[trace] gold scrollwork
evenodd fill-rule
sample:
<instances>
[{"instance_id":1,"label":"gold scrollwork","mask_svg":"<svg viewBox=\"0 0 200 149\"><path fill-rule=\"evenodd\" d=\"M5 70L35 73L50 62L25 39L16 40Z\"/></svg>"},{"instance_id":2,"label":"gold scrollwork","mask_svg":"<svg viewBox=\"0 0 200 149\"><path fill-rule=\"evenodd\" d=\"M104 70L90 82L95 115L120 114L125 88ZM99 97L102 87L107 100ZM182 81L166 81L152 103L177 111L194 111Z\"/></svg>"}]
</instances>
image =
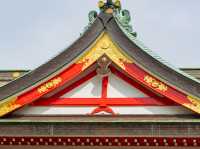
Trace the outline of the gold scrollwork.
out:
<instances>
[{"instance_id":1,"label":"gold scrollwork","mask_svg":"<svg viewBox=\"0 0 200 149\"><path fill-rule=\"evenodd\" d=\"M182 104L184 105L184 106L200 114L200 99L194 98L196 97L188 96L187 95L187 100L188 98L191 103Z\"/></svg>"},{"instance_id":2,"label":"gold scrollwork","mask_svg":"<svg viewBox=\"0 0 200 149\"><path fill-rule=\"evenodd\" d=\"M38 88L38 92L40 93L44 93L48 91L48 90L58 86L62 81L62 79L63 78L59 77L57 78L56 78L52 80L51 81L46 83Z\"/></svg>"},{"instance_id":3,"label":"gold scrollwork","mask_svg":"<svg viewBox=\"0 0 200 149\"><path fill-rule=\"evenodd\" d=\"M166 92L168 90L168 86L154 78L150 76L145 76L144 79L145 82L152 87L161 91Z\"/></svg>"},{"instance_id":4,"label":"gold scrollwork","mask_svg":"<svg viewBox=\"0 0 200 149\"><path fill-rule=\"evenodd\" d=\"M200 109L200 99L194 98L196 97L188 96L187 97L193 104L194 105L197 107L197 105Z\"/></svg>"},{"instance_id":5,"label":"gold scrollwork","mask_svg":"<svg viewBox=\"0 0 200 149\"><path fill-rule=\"evenodd\" d=\"M20 107L21 105L15 103L16 99L17 101L17 96L16 98L14 98L4 103L0 104L0 117L16 109Z\"/></svg>"},{"instance_id":6,"label":"gold scrollwork","mask_svg":"<svg viewBox=\"0 0 200 149\"><path fill-rule=\"evenodd\" d=\"M21 77L19 76L21 75L20 72L14 72L13 74L12 72L12 77L15 78Z\"/></svg>"},{"instance_id":7,"label":"gold scrollwork","mask_svg":"<svg viewBox=\"0 0 200 149\"><path fill-rule=\"evenodd\" d=\"M83 70L84 70L94 63L96 61L101 57L104 55L106 55L109 59L120 67L120 68L125 69L125 67L124 63L133 63L133 61L129 56L124 53L114 44L112 40L107 33L104 33L101 38L97 40L97 41L91 48L91 49L80 58L77 63L83 63L84 65L82 69Z\"/></svg>"}]
</instances>

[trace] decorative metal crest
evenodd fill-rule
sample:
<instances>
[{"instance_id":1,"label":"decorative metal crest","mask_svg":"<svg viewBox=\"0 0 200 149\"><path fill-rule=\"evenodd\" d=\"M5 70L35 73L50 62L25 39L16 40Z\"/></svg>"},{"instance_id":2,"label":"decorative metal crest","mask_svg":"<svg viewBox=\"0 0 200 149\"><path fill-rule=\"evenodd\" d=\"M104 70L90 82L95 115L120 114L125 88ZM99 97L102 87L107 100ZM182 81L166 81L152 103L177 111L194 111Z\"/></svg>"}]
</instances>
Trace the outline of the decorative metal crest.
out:
<instances>
[{"instance_id":1,"label":"decorative metal crest","mask_svg":"<svg viewBox=\"0 0 200 149\"><path fill-rule=\"evenodd\" d=\"M137 34L133 29L132 25L130 24L131 20L130 12L129 11L124 9L125 10L120 10L115 12L115 15L121 26L125 29L135 37L137 37Z\"/></svg>"}]
</instances>

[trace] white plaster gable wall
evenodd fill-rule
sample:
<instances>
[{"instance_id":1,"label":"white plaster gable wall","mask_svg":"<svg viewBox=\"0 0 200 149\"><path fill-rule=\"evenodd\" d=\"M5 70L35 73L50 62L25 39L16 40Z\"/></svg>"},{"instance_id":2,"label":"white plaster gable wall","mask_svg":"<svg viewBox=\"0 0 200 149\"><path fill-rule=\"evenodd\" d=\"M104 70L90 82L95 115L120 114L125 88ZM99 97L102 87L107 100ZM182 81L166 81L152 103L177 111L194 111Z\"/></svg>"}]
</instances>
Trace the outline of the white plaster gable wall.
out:
<instances>
[{"instance_id":1,"label":"white plaster gable wall","mask_svg":"<svg viewBox=\"0 0 200 149\"><path fill-rule=\"evenodd\" d=\"M113 74L111 74L109 75L108 92L108 98L121 98L138 97L149 97L134 87L130 85L124 81ZM97 76L86 82L82 84L68 93L64 94L61 98L100 98L101 96L102 80L101 76L98 76L97 74Z\"/></svg>"},{"instance_id":2,"label":"white plaster gable wall","mask_svg":"<svg viewBox=\"0 0 200 149\"><path fill-rule=\"evenodd\" d=\"M116 114L123 115L185 115L192 114L192 112L180 106L159 106L161 107L155 106L139 106L137 107L110 107ZM48 116L55 116L62 115L60 116L69 115L87 115L91 113L96 107L66 107L62 106L64 107L25 107L19 110L14 113L16 115L39 116L37 115ZM105 111L100 113L104 113L105 115Z\"/></svg>"},{"instance_id":3,"label":"white plaster gable wall","mask_svg":"<svg viewBox=\"0 0 200 149\"><path fill-rule=\"evenodd\" d=\"M109 78L108 91L108 99L109 97L112 98L119 98L136 97L149 97L146 95L142 92L137 89L126 82L119 78L113 74L110 74Z\"/></svg>"},{"instance_id":4,"label":"white plaster gable wall","mask_svg":"<svg viewBox=\"0 0 200 149\"><path fill-rule=\"evenodd\" d=\"M100 98L101 96L101 83L102 85L101 77L97 75L93 78L89 80L77 87L71 91L63 95L61 98Z\"/></svg>"}]
</instances>

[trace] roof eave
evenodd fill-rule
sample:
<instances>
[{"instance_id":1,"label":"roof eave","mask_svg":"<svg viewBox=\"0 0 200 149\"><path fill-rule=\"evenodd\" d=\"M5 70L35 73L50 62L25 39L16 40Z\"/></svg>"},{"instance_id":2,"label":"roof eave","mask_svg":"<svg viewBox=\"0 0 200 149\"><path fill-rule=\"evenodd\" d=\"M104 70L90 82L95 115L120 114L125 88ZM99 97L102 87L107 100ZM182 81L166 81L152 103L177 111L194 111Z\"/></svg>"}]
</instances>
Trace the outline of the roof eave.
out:
<instances>
[{"instance_id":1,"label":"roof eave","mask_svg":"<svg viewBox=\"0 0 200 149\"><path fill-rule=\"evenodd\" d=\"M129 33L120 25L119 21L116 16L113 17L116 18L112 20L107 24L106 28L109 34L117 45L122 49L137 62L138 66L139 65L151 74L156 76L167 84L168 84L183 92L187 94L195 97L200 98L200 81L191 76L176 68L172 66L166 62L161 59L157 58L156 57L151 55L150 50L147 51L147 47L145 50L145 46L141 46L138 42L137 43L138 39Z\"/></svg>"}]
</instances>

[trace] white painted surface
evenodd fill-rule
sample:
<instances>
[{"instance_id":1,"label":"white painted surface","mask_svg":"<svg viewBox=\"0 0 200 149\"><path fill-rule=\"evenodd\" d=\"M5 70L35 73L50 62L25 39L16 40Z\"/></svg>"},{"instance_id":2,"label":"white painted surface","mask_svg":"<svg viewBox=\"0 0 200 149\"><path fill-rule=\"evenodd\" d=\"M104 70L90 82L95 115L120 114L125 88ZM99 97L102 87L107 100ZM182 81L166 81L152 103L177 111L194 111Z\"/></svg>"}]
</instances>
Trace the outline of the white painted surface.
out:
<instances>
[{"instance_id":1,"label":"white painted surface","mask_svg":"<svg viewBox=\"0 0 200 149\"><path fill-rule=\"evenodd\" d=\"M111 107L115 113L122 115L181 115L192 114L192 112L180 106L159 106L161 107L155 106L140 107L142 106L138 107ZM91 113L96 107L26 107L22 109L15 112L14 114L17 115L37 115L48 116L48 115L52 116L59 115L63 116L64 115L85 115Z\"/></svg>"},{"instance_id":2,"label":"white painted surface","mask_svg":"<svg viewBox=\"0 0 200 149\"><path fill-rule=\"evenodd\" d=\"M113 74L111 74L109 75L108 92L108 98L120 98L143 97L149 97L134 87L130 85L124 81ZM61 98L100 98L101 96L102 81L102 77L98 76L95 77L82 84L71 91L62 96Z\"/></svg>"},{"instance_id":3,"label":"white painted surface","mask_svg":"<svg viewBox=\"0 0 200 149\"><path fill-rule=\"evenodd\" d=\"M129 84L123 80L119 78L113 74L110 74L109 78L108 91L108 99L109 97L112 98L119 98L136 97L149 97L146 95L142 92Z\"/></svg>"},{"instance_id":4,"label":"white painted surface","mask_svg":"<svg viewBox=\"0 0 200 149\"><path fill-rule=\"evenodd\" d=\"M101 83L102 85L101 77L99 76L95 76L95 77L89 80L77 87L71 91L62 96L61 98L100 98L101 96Z\"/></svg>"}]
</instances>

